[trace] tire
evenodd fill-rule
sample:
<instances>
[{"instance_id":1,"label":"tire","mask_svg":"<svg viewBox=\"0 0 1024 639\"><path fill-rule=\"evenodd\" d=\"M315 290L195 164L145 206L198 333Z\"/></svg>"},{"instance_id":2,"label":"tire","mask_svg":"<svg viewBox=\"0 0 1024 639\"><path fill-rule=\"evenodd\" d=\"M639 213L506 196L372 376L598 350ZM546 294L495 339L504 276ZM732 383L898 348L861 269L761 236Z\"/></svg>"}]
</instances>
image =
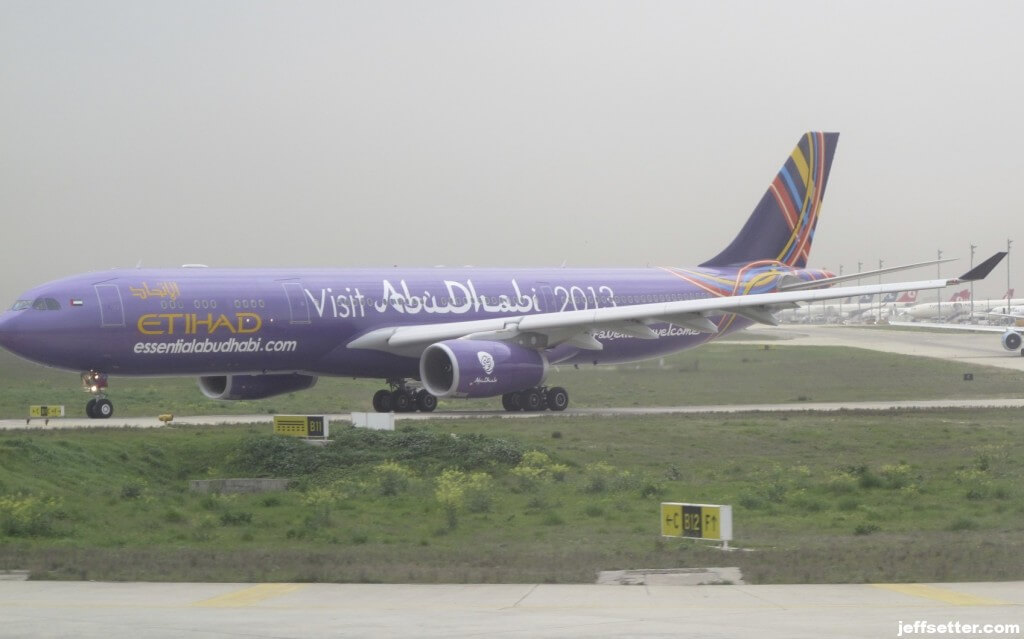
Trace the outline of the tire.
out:
<instances>
[{"instance_id":1,"label":"tire","mask_svg":"<svg viewBox=\"0 0 1024 639\"><path fill-rule=\"evenodd\" d=\"M563 388L559 387L555 387L548 390L546 400L546 404L548 409L555 412L559 412L563 411L568 407L569 401L568 392Z\"/></svg>"},{"instance_id":2,"label":"tire","mask_svg":"<svg viewBox=\"0 0 1024 639\"><path fill-rule=\"evenodd\" d=\"M514 412L522 410L521 403L521 394L517 392L512 392L502 395L502 404L504 409L509 412Z\"/></svg>"},{"instance_id":3,"label":"tire","mask_svg":"<svg viewBox=\"0 0 1024 639\"><path fill-rule=\"evenodd\" d=\"M375 411L381 413L391 412L393 405L391 392L387 390L379 390L374 394L372 402Z\"/></svg>"},{"instance_id":4,"label":"tire","mask_svg":"<svg viewBox=\"0 0 1024 639\"><path fill-rule=\"evenodd\" d=\"M101 399L96 402L94 409L94 416L98 418L106 419L112 416L114 412L113 403L107 399Z\"/></svg>"},{"instance_id":5,"label":"tire","mask_svg":"<svg viewBox=\"0 0 1024 639\"><path fill-rule=\"evenodd\" d=\"M427 413L432 412L436 409L438 402L437 398L425 390L422 390L417 393L416 400L416 406L419 411Z\"/></svg>"},{"instance_id":6,"label":"tire","mask_svg":"<svg viewBox=\"0 0 1024 639\"><path fill-rule=\"evenodd\" d=\"M532 412L544 410L544 403L542 395L538 389L529 389L529 390L522 392L520 396L520 404L523 410Z\"/></svg>"},{"instance_id":7,"label":"tire","mask_svg":"<svg viewBox=\"0 0 1024 639\"><path fill-rule=\"evenodd\" d=\"M412 396L403 390L397 390L392 393L393 409L396 412L409 412L414 410L414 400Z\"/></svg>"},{"instance_id":8,"label":"tire","mask_svg":"<svg viewBox=\"0 0 1024 639\"><path fill-rule=\"evenodd\" d=\"M89 418L97 418L97 415L95 413L95 408L97 399L93 398L88 401L86 405L86 413Z\"/></svg>"}]
</instances>

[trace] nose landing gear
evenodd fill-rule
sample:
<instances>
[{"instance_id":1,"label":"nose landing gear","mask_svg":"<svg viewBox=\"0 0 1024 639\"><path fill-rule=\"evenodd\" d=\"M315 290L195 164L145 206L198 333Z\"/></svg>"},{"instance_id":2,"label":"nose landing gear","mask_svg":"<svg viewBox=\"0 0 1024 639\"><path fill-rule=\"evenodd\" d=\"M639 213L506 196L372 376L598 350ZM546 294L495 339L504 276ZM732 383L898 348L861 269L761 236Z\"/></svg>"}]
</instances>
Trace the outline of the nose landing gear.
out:
<instances>
[{"instance_id":1,"label":"nose landing gear","mask_svg":"<svg viewBox=\"0 0 1024 639\"><path fill-rule=\"evenodd\" d=\"M104 419L111 417L114 411L113 404L106 396L106 391L108 384L108 378L106 374L98 371L89 371L84 373L81 377L85 391L93 394L95 397L89 400L86 405L86 413L88 417Z\"/></svg>"}]
</instances>

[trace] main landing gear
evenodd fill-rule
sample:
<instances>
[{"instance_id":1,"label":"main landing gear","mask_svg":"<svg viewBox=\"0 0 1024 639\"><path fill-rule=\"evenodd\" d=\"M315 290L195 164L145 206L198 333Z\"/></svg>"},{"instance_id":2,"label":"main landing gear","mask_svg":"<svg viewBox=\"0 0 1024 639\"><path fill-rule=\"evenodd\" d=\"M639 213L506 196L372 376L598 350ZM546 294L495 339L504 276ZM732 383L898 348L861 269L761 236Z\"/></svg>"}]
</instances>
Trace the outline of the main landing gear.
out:
<instances>
[{"instance_id":1,"label":"main landing gear","mask_svg":"<svg viewBox=\"0 0 1024 639\"><path fill-rule=\"evenodd\" d=\"M556 412L564 411L569 403L568 392L562 387L540 387L517 392L506 393L502 397L502 404L505 410L510 412L523 411L537 411L550 410Z\"/></svg>"},{"instance_id":2,"label":"main landing gear","mask_svg":"<svg viewBox=\"0 0 1024 639\"><path fill-rule=\"evenodd\" d=\"M372 400L374 411L379 412L433 412L437 406L437 398L424 389L414 387L404 380L387 380L391 390L383 389L375 393Z\"/></svg>"},{"instance_id":3,"label":"main landing gear","mask_svg":"<svg viewBox=\"0 0 1024 639\"><path fill-rule=\"evenodd\" d=\"M108 385L108 379L106 374L96 371L84 372L81 377L85 391L93 394L95 397L89 400L86 405L86 413L88 417L93 418L105 419L111 417L114 411L113 404L106 396L105 392Z\"/></svg>"}]
</instances>

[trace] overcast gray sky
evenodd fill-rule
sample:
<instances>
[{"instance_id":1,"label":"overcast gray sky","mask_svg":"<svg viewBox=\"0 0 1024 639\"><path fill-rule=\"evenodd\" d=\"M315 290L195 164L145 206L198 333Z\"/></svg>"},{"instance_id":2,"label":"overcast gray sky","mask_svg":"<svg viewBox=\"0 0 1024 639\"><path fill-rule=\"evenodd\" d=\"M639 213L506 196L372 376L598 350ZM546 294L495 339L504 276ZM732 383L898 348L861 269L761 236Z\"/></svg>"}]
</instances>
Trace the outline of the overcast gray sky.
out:
<instances>
[{"instance_id":1,"label":"overcast gray sky","mask_svg":"<svg viewBox=\"0 0 1024 639\"><path fill-rule=\"evenodd\" d=\"M3 0L0 4L0 210L4 219L0 306L31 285L89 269L205 263L214 266L426 266L689 265L712 256L731 240L804 130L819 129L842 132L811 257L812 265L855 272L858 259L871 267L932 259L938 250L964 258L942 274L966 271L971 241L982 258L1020 237L1011 279L1024 298L1024 234L1021 230L1024 125L1023 2L597 2L415 2L99 1ZM1000 297L1007 285L1003 267L977 293Z\"/></svg>"}]
</instances>

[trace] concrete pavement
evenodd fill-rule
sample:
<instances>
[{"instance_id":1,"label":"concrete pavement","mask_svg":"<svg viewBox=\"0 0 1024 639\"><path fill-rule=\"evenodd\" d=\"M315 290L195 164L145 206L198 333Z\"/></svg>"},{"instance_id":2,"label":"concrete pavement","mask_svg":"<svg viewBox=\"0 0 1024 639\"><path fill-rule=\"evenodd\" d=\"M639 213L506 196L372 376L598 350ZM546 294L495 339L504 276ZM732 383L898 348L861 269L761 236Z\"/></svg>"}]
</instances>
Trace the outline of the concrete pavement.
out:
<instances>
[{"instance_id":1,"label":"concrete pavement","mask_svg":"<svg viewBox=\"0 0 1024 639\"><path fill-rule=\"evenodd\" d=\"M1024 583L713 586L474 585L110 583L44 582L0 582L0 637L245 637L624 637L724 637L755 636L767 639L805 637L898 637L899 623L1024 624Z\"/></svg>"}]
</instances>

